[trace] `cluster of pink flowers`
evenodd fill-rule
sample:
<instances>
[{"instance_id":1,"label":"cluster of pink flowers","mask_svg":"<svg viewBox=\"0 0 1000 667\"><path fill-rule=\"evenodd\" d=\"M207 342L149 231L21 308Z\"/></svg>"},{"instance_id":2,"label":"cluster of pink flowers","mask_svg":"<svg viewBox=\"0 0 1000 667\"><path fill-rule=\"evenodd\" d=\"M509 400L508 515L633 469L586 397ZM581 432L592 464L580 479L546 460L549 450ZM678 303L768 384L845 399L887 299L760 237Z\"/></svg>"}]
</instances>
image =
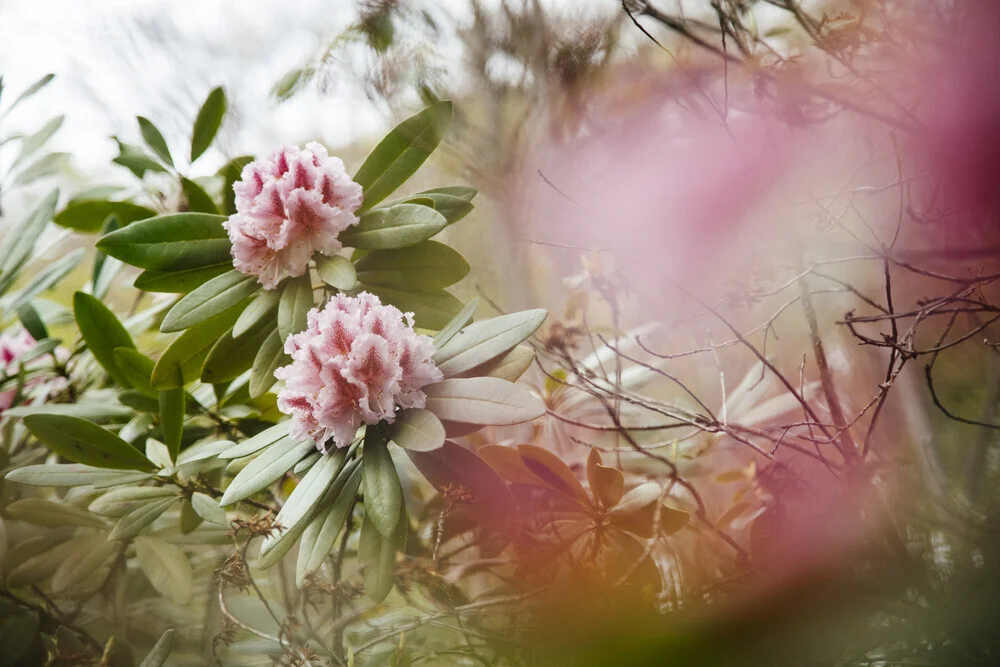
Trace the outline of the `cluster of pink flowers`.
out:
<instances>
[{"instance_id":1,"label":"cluster of pink flowers","mask_svg":"<svg viewBox=\"0 0 1000 667\"><path fill-rule=\"evenodd\" d=\"M435 349L432 340L413 331L413 316L390 305L382 305L377 296L364 292L354 298L339 293L321 310L314 308L309 312L307 330L287 337L284 350L292 357L292 363L276 370L275 376L286 383L278 396L278 409L293 417L292 436L301 440L312 439L323 452L330 437L338 448L351 445L360 425L394 421L396 408L416 408L425 406L424 386L442 379L442 374L431 359Z\"/></svg>"},{"instance_id":2,"label":"cluster of pink flowers","mask_svg":"<svg viewBox=\"0 0 1000 667\"><path fill-rule=\"evenodd\" d=\"M341 159L329 156L324 146L310 142L304 149L285 145L265 159L252 162L244 167L240 181L234 184L236 212L224 224L231 242L235 268L245 274L255 276L266 289L273 289L285 277L303 275L314 252L329 256L340 250L339 233L358 222L355 212L363 202L362 188L349 177Z\"/></svg>"},{"instance_id":3,"label":"cluster of pink flowers","mask_svg":"<svg viewBox=\"0 0 1000 667\"><path fill-rule=\"evenodd\" d=\"M36 346L36 340L25 330L21 329L16 333L3 332L0 336L0 373L6 378L16 376L19 372L19 359ZM0 392L0 415L5 410L11 407L17 392L16 387ZM65 385L65 380L51 382L48 391L55 391ZM37 379L28 383L30 385L38 384ZM61 350L57 347L57 353Z\"/></svg>"}]
</instances>

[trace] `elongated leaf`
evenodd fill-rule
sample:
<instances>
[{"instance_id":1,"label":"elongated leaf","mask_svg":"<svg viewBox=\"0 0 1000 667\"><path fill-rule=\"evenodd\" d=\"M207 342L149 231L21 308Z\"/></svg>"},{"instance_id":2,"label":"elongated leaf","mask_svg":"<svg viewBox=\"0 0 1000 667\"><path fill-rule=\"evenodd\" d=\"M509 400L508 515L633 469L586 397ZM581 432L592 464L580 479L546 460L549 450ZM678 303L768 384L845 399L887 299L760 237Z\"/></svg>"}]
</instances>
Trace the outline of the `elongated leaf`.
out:
<instances>
[{"instance_id":1,"label":"elongated leaf","mask_svg":"<svg viewBox=\"0 0 1000 667\"><path fill-rule=\"evenodd\" d=\"M199 111L193 127L190 158L193 163L211 144L221 124L227 109L227 101L225 93L220 86L211 91Z\"/></svg>"},{"instance_id":2,"label":"elongated leaf","mask_svg":"<svg viewBox=\"0 0 1000 667\"><path fill-rule=\"evenodd\" d=\"M447 224L447 219L432 208L420 205L403 203L389 208L375 209L362 215L359 223L340 234L339 239L345 246L366 249L398 249L417 244L430 238L442 230Z\"/></svg>"},{"instance_id":3,"label":"elongated leaf","mask_svg":"<svg viewBox=\"0 0 1000 667\"><path fill-rule=\"evenodd\" d=\"M371 425L366 431L363 460L364 470L364 488L366 516L382 535L389 537L396 528L403 505L399 477L387 447L388 443L380 428Z\"/></svg>"},{"instance_id":4,"label":"elongated leaf","mask_svg":"<svg viewBox=\"0 0 1000 667\"><path fill-rule=\"evenodd\" d=\"M447 343L465 327L473 318L479 303L479 298L476 297L462 308L462 310L456 315L443 327L438 332L433 339L434 344L436 349L439 349Z\"/></svg>"},{"instance_id":5,"label":"elongated leaf","mask_svg":"<svg viewBox=\"0 0 1000 667\"><path fill-rule=\"evenodd\" d=\"M139 268L161 271L180 271L231 262L230 243L226 232L222 225L226 217L202 213L177 213L140 220L101 238L97 245L102 252Z\"/></svg>"},{"instance_id":6,"label":"elongated leaf","mask_svg":"<svg viewBox=\"0 0 1000 667\"><path fill-rule=\"evenodd\" d=\"M234 326L232 334L234 338L238 337L253 328L263 319L276 317L278 305L281 294L280 290L260 290L237 320Z\"/></svg>"},{"instance_id":7,"label":"elongated leaf","mask_svg":"<svg viewBox=\"0 0 1000 667\"><path fill-rule=\"evenodd\" d=\"M116 544L108 541L104 535L97 535L90 538L74 558L66 559L54 574L51 585L53 593L60 594L79 585L89 581L92 585L96 573L100 572L105 562L111 558L118 548Z\"/></svg>"},{"instance_id":8,"label":"elongated leaf","mask_svg":"<svg viewBox=\"0 0 1000 667\"><path fill-rule=\"evenodd\" d=\"M463 309L463 304L458 299L448 292L442 289L425 292L409 292L386 287L362 285L361 288L379 297L382 302L392 304L404 312L412 312L417 326L428 329L437 330L447 325Z\"/></svg>"},{"instance_id":9,"label":"elongated leaf","mask_svg":"<svg viewBox=\"0 0 1000 667\"><path fill-rule=\"evenodd\" d=\"M52 575L66 560L74 557L80 548L88 543L93 537L81 537L58 543L60 539L65 540L65 535L60 538L52 539L41 538L36 541L28 540L26 546L30 555L21 556L12 549L8 556L10 562L5 581L7 588L13 588L34 584Z\"/></svg>"},{"instance_id":10,"label":"elongated leaf","mask_svg":"<svg viewBox=\"0 0 1000 667\"><path fill-rule=\"evenodd\" d=\"M173 340L157 361L152 374L151 383L154 388L161 389L177 388L200 377L203 364L209 352L222 335L229 331L245 304L240 303L205 321L190 328Z\"/></svg>"},{"instance_id":11,"label":"elongated leaf","mask_svg":"<svg viewBox=\"0 0 1000 667\"><path fill-rule=\"evenodd\" d=\"M375 250L359 260L356 266L358 281L371 285L390 287L406 291L425 291L449 286L459 281L469 273L469 264L462 255L448 246L433 240L429 240L409 247L395 250Z\"/></svg>"},{"instance_id":12,"label":"elongated leaf","mask_svg":"<svg viewBox=\"0 0 1000 667\"><path fill-rule=\"evenodd\" d=\"M50 83L56 75L52 73L48 73L43 76L32 84L17 96L8 108L6 113L8 113L20 103L30 98Z\"/></svg>"},{"instance_id":13,"label":"elongated leaf","mask_svg":"<svg viewBox=\"0 0 1000 667\"><path fill-rule=\"evenodd\" d=\"M231 333L223 335L210 351L201 370L201 381L213 384L232 381L251 367L263 344L275 329L274 323L265 320L260 322L252 329L237 337L233 337Z\"/></svg>"},{"instance_id":14,"label":"elongated leaf","mask_svg":"<svg viewBox=\"0 0 1000 667\"><path fill-rule=\"evenodd\" d=\"M624 488L624 475L620 470L603 465L600 454L597 449L592 449L587 461L587 476L591 491L605 509L613 508L622 499Z\"/></svg>"},{"instance_id":15,"label":"elongated leaf","mask_svg":"<svg viewBox=\"0 0 1000 667\"><path fill-rule=\"evenodd\" d=\"M154 210L126 201L88 200L82 200L76 202L72 202L56 215L53 220L57 225L83 232L95 232L99 230L107 219L114 214L124 227L135 221L150 218L157 214Z\"/></svg>"},{"instance_id":16,"label":"elongated leaf","mask_svg":"<svg viewBox=\"0 0 1000 667\"><path fill-rule=\"evenodd\" d=\"M503 355L462 373L457 377L472 377L487 376L499 378L515 383L531 365L536 357L533 349L525 345L519 345Z\"/></svg>"},{"instance_id":17,"label":"elongated leaf","mask_svg":"<svg viewBox=\"0 0 1000 667\"><path fill-rule=\"evenodd\" d=\"M395 128L378 144L359 169L354 180L363 187L365 199L364 208L370 208L392 193L414 173L436 148L448 127L452 116L452 104L448 101L441 101L429 106L415 115L405 120Z\"/></svg>"},{"instance_id":18,"label":"elongated leaf","mask_svg":"<svg viewBox=\"0 0 1000 667\"><path fill-rule=\"evenodd\" d=\"M109 472L109 470L81 464L40 464L16 468L8 472L5 477L6 480L33 486L72 487L110 481L128 473Z\"/></svg>"},{"instance_id":19,"label":"elongated leaf","mask_svg":"<svg viewBox=\"0 0 1000 667\"><path fill-rule=\"evenodd\" d=\"M183 192L187 201L187 206L190 211L214 214L219 214L220 212L217 206L211 197L199 184L182 176L181 183Z\"/></svg>"},{"instance_id":20,"label":"elongated leaf","mask_svg":"<svg viewBox=\"0 0 1000 667\"><path fill-rule=\"evenodd\" d=\"M42 199L18 228L16 233L9 232L4 235L3 242L0 246L0 273L3 277L5 282L13 278L13 274L23 265L30 255L46 226L52 220L59 194L58 190L53 190Z\"/></svg>"},{"instance_id":21,"label":"elongated leaf","mask_svg":"<svg viewBox=\"0 0 1000 667\"><path fill-rule=\"evenodd\" d=\"M90 503L88 510L95 514L109 517L120 518L152 503L158 503L166 499L175 499L179 497L179 493L176 488L165 486L121 486L103 494Z\"/></svg>"},{"instance_id":22,"label":"elongated leaf","mask_svg":"<svg viewBox=\"0 0 1000 667\"><path fill-rule=\"evenodd\" d=\"M180 500L179 496L151 502L142 506L123 517L116 523L108 537L109 540L122 541L131 539L150 526L173 505Z\"/></svg>"},{"instance_id":23,"label":"elongated leaf","mask_svg":"<svg viewBox=\"0 0 1000 667\"><path fill-rule=\"evenodd\" d=\"M395 568L396 556L405 546L407 517L405 511L400 511L398 523L388 537L381 534L366 512L360 535L358 550L358 557L363 569L363 579L366 594L376 603L382 602L388 595L394 584L393 576Z\"/></svg>"},{"instance_id":24,"label":"elongated leaf","mask_svg":"<svg viewBox=\"0 0 1000 667\"><path fill-rule=\"evenodd\" d=\"M133 283L133 286L144 291L170 293L185 293L190 292L211 279L228 272L232 269L232 262L228 261L223 263L179 271L161 271L147 270L138 275Z\"/></svg>"},{"instance_id":25,"label":"elongated leaf","mask_svg":"<svg viewBox=\"0 0 1000 667\"><path fill-rule=\"evenodd\" d=\"M309 273L302 276L290 279L284 284L278 306L278 331L283 340L293 333L304 330L307 325L307 314L313 307L312 288Z\"/></svg>"},{"instance_id":26,"label":"elongated leaf","mask_svg":"<svg viewBox=\"0 0 1000 667\"><path fill-rule=\"evenodd\" d=\"M95 421L126 421L133 416L132 411L125 407L109 403L88 402L75 403L73 404L56 404L24 405L9 409L4 411L4 416L21 418L25 416L42 414L49 415L67 415Z\"/></svg>"},{"instance_id":27,"label":"elongated leaf","mask_svg":"<svg viewBox=\"0 0 1000 667\"><path fill-rule=\"evenodd\" d=\"M229 526L229 522L224 511L216 500L203 493L195 492L191 498L192 509L203 519L212 523L223 526Z\"/></svg>"},{"instance_id":28,"label":"elongated leaf","mask_svg":"<svg viewBox=\"0 0 1000 667\"><path fill-rule=\"evenodd\" d=\"M165 164L173 166L173 162L167 145L165 140L157 127L145 117L139 116L137 119L143 139L146 143Z\"/></svg>"},{"instance_id":29,"label":"elongated leaf","mask_svg":"<svg viewBox=\"0 0 1000 667\"><path fill-rule=\"evenodd\" d=\"M260 397L270 389L276 381L274 373L277 368L291 362L291 358L283 351L283 339L278 331L274 330L265 340L253 362L249 388L250 397L255 398Z\"/></svg>"},{"instance_id":30,"label":"elongated leaf","mask_svg":"<svg viewBox=\"0 0 1000 667\"><path fill-rule=\"evenodd\" d=\"M104 522L85 511L74 506L63 503L58 503L40 498L25 498L11 503L4 509L11 519L48 527L66 526L103 527Z\"/></svg>"},{"instance_id":31,"label":"elongated leaf","mask_svg":"<svg viewBox=\"0 0 1000 667\"><path fill-rule=\"evenodd\" d=\"M543 448L531 445L518 445L518 451L526 467L544 483L554 489L569 496L582 503L589 504L589 498L584 488L573 472L558 456Z\"/></svg>"},{"instance_id":32,"label":"elongated leaf","mask_svg":"<svg viewBox=\"0 0 1000 667\"><path fill-rule=\"evenodd\" d=\"M242 302L259 290L259 284L254 277L245 275L239 271L233 270L209 280L185 296L172 307L165 317L160 327L161 332L167 333L180 331L201 323Z\"/></svg>"},{"instance_id":33,"label":"elongated leaf","mask_svg":"<svg viewBox=\"0 0 1000 667\"><path fill-rule=\"evenodd\" d=\"M222 212L226 215L231 215L235 213L235 194L233 188L234 183L240 180L243 168L248 164L254 160L253 156L246 155L234 158L221 168L217 173L224 177L223 196L223 203Z\"/></svg>"},{"instance_id":34,"label":"elongated leaf","mask_svg":"<svg viewBox=\"0 0 1000 667\"><path fill-rule=\"evenodd\" d=\"M480 378L448 379L425 387L427 398L426 408L443 420L464 423L490 425L516 424L539 417L546 413L544 404L524 388L501 379L486 377Z\"/></svg>"},{"instance_id":35,"label":"elongated leaf","mask_svg":"<svg viewBox=\"0 0 1000 667\"><path fill-rule=\"evenodd\" d=\"M171 461L175 461L180 449L185 411L185 392L183 388L174 388L159 391L159 404L160 424L163 431L164 443L168 449Z\"/></svg>"},{"instance_id":36,"label":"elongated leaf","mask_svg":"<svg viewBox=\"0 0 1000 667\"><path fill-rule=\"evenodd\" d=\"M139 452L113 433L87 420L65 415L40 415L25 416L24 424L33 435L57 454L72 461L101 468L149 471L153 469L152 464Z\"/></svg>"},{"instance_id":37,"label":"elongated leaf","mask_svg":"<svg viewBox=\"0 0 1000 667\"><path fill-rule=\"evenodd\" d=\"M469 214L475 208L471 201L476 192L474 188L464 188L455 185L455 190L469 190L472 194L468 198L443 191L450 189L446 187L423 191L404 199L394 201L386 205L386 207L401 203L410 203L420 200L429 200L434 209L446 218L448 226L455 223Z\"/></svg>"},{"instance_id":38,"label":"elongated leaf","mask_svg":"<svg viewBox=\"0 0 1000 667\"><path fill-rule=\"evenodd\" d=\"M12 310L16 310L43 292L55 286L74 270L83 258L85 252L83 248L77 248L49 265L41 272L34 277L31 283L18 293L11 301L9 306Z\"/></svg>"},{"instance_id":39,"label":"elongated leaf","mask_svg":"<svg viewBox=\"0 0 1000 667\"><path fill-rule=\"evenodd\" d=\"M128 382L127 386L131 386L151 396L155 396L156 392L152 387L150 380L155 365L153 360L132 347L115 347L113 351L113 357L117 367Z\"/></svg>"},{"instance_id":40,"label":"elongated leaf","mask_svg":"<svg viewBox=\"0 0 1000 667\"><path fill-rule=\"evenodd\" d=\"M635 512L656 501L663 492L659 485L653 482L646 482L632 489L623 496L618 504L610 510L610 516L618 516L625 515Z\"/></svg>"},{"instance_id":41,"label":"elongated leaf","mask_svg":"<svg viewBox=\"0 0 1000 667\"><path fill-rule=\"evenodd\" d=\"M160 638L138 667L163 667L173 647L175 630L169 628Z\"/></svg>"},{"instance_id":42,"label":"elongated leaf","mask_svg":"<svg viewBox=\"0 0 1000 667\"><path fill-rule=\"evenodd\" d=\"M68 166L71 155L69 153L59 152L52 152L44 155L22 170L14 179L13 183L17 185L30 183L41 178L54 175L63 170Z\"/></svg>"},{"instance_id":43,"label":"elongated leaf","mask_svg":"<svg viewBox=\"0 0 1000 667\"><path fill-rule=\"evenodd\" d=\"M327 257L318 257L316 261L317 272L322 280L327 284L340 290L345 291L353 289L357 283L358 277L353 262L339 255Z\"/></svg>"},{"instance_id":44,"label":"elongated leaf","mask_svg":"<svg viewBox=\"0 0 1000 667\"><path fill-rule=\"evenodd\" d=\"M155 589L164 596L180 605L186 605L191 600L192 594L193 575L190 563L180 548L162 540L151 537L137 537L134 541L137 556L140 566Z\"/></svg>"},{"instance_id":45,"label":"elongated leaf","mask_svg":"<svg viewBox=\"0 0 1000 667\"><path fill-rule=\"evenodd\" d=\"M341 472L316 511L316 515L303 532L296 568L296 582L299 589L303 586L308 574L317 570L330 552L350 513L354 506L363 475L360 459L354 459Z\"/></svg>"},{"instance_id":46,"label":"elongated leaf","mask_svg":"<svg viewBox=\"0 0 1000 667\"><path fill-rule=\"evenodd\" d=\"M287 420L279 423L232 447L220 453L219 458L229 460L236 459L251 455L288 436L292 424Z\"/></svg>"},{"instance_id":47,"label":"elongated leaf","mask_svg":"<svg viewBox=\"0 0 1000 667\"><path fill-rule=\"evenodd\" d=\"M298 443L289 438L274 443L244 468L232 481L227 488L220 502L224 507L245 499L262 490L279 479L286 473L300 460L315 450L315 444L309 441Z\"/></svg>"},{"instance_id":48,"label":"elongated leaf","mask_svg":"<svg viewBox=\"0 0 1000 667\"><path fill-rule=\"evenodd\" d=\"M414 408L402 411L388 430L389 438L399 446L405 449L413 451L429 451L441 447L445 440L445 429L435 414L425 409Z\"/></svg>"},{"instance_id":49,"label":"elongated leaf","mask_svg":"<svg viewBox=\"0 0 1000 667\"><path fill-rule=\"evenodd\" d=\"M456 376L505 353L532 335L542 323L547 315L546 310L534 309L510 314L476 322L468 326L448 342L439 347L433 358L435 362L446 378Z\"/></svg>"},{"instance_id":50,"label":"elongated leaf","mask_svg":"<svg viewBox=\"0 0 1000 667\"><path fill-rule=\"evenodd\" d=\"M62 125L65 117L61 115L49 120L37 131L23 138L20 143L20 150L18 156L11 165L12 169L43 146L58 130Z\"/></svg>"},{"instance_id":51,"label":"elongated leaf","mask_svg":"<svg viewBox=\"0 0 1000 667\"><path fill-rule=\"evenodd\" d=\"M277 515L275 522L282 527L282 531L272 531L264 540L261 546L258 568L267 569L275 565L290 549L301 535L321 500L333 484L344 465L346 457L346 450L341 449L323 457L320 462L313 466L294 489Z\"/></svg>"}]
</instances>

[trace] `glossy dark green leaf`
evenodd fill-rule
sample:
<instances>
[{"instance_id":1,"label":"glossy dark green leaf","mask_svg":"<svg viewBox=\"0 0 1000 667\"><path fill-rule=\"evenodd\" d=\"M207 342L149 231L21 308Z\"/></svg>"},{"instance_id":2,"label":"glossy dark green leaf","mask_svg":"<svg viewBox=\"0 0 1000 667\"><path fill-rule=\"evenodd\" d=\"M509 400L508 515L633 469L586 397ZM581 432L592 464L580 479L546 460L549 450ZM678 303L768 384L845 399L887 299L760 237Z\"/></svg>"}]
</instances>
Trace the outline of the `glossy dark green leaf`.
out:
<instances>
[{"instance_id":1,"label":"glossy dark green leaf","mask_svg":"<svg viewBox=\"0 0 1000 667\"><path fill-rule=\"evenodd\" d=\"M224 177L224 182L222 194L223 200L222 212L227 215L231 215L235 213L235 194L233 188L234 183L240 180L243 168L248 164L254 160L253 156L241 156L231 160L219 170L218 174Z\"/></svg>"},{"instance_id":2,"label":"glossy dark green leaf","mask_svg":"<svg viewBox=\"0 0 1000 667\"><path fill-rule=\"evenodd\" d=\"M18 310L18 316L25 330L37 341L43 340L48 338L48 333L43 321L34 307L30 304L23 304Z\"/></svg>"},{"instance_id":3,"label":"glossy dark green leaf","mask_svg":"<svg viewBox=\"0 0 1000 667\"><path fill-rule=\"evenodd\" d=\"M181 181L182 189L188 204L188 210L194 212L200 212L212 214L218 214L220 211L211 196L197 183L182 176Z\"/></svg>"},{"instance_id":4,"label":"glossy dark green leaf","mask_svg":"<svg viewBox=\"0 0 1000 667\"><path fill-rule=\"evenodd\" d=\"M217 133L227 109L227 101L225 93L220 86L211 91L199 111L193 127L192 134L190 160L195 161L210 146Z\"/></svg>"},{"instance_id":5,"label":"glossy dark green leaf","mask_svg":"<svg viewBox=\"0 0 1000 667\"><path fill-rule=\"evenodd\" d=\"M57 454L71 461L101 468L139 470L148 471L154 469L153 464L133 447L113 433L89 421L76 417L65 415L48 415L41 414L24 417L24 424L33 435Z\"/></svg>"},{"instance_id":6,"label":"glossy dark green leaf","mask_svg":"<svg viewBox=\"0 0 1000 667\"><path fill-rule=\"evenodd\" d=\"M147 270L142 272L133 282L133 286L144 291L170 293L188 293L216 276L226 273L232 269L232 261L228 261L217 264L178 271L163 271Z\"/></svg>"},{"instance_id":7,"label":"glossy dark green leaf","mask_svg":"<svg viewBox=\"0 0 1000 667\"><path fill-rule=\"evenodd\" d=\"M112 378L125 387L130 387L131 383L118 366L114 353L115 348L129 348L134 349L135 345L127 331L114 314L96 298L82 292L76 292L73 301L75 319L81 335L88 348L96 359Z\"/></svg>"},{"instance_id":8,"label":"glossy dark green leaf","mask_svg":"<svg viewBox=\"0 0 1000 667\"><path fill-rule=\"evenodd\" d=\"M447 224L447 220L431 207L410 203L403 203L387 208L374 209L362 215L358 224L342 232L338 238L345 246L371 250L404 248L425 241L440 232Z\"/></svg>"},{"instance_id":9,"label":"glossy dark green leaf","mask_svg":"<svg viewBox=\"0 0 1000 667\"><path fill-rule=\"evenodd\" d=\"M363 209L367 210L391 194L416 171L436 148L451 122L453 105L448 101L441 101L431 105L401 123L383 138L361 166L354 178L363 188L365 200Z\"/></svg>"},{"instance_id":10,"label":"glossy dark green leaf","mask_svg":"<svg viewBox=\"0 0 1000 667\"><path fill-rule=\"evenodd\" d=\"M161 332L168 333L184 330L201 323L238 304L243 302L259 290L259 284L255 278L235 270L231 270L208 281L186 295L171 308L164 318L160 326Z\"/></svg>"},{"instance_id":11,"label":"glossy dark green leaf","mask_svg":"<svg viewBox=\"0 0 1000 667\"><path fill-rule=\"evenodd\" d=\"M317 256L316 263L317 273L326 284L342 291L352 290L356 285L358 279L354 264L345 257L338 255L329 257Z\"/></svg>"},{"instance_id":12,"label":"glossy dark green leaf","mask_svg":"<svg viewBox=\"0 0 1000 667\"><path fill-rule=\"evenodd\" d=\"M144 117L140 116L137 119L143 139L146 143L165 164L173 166L173 162L166 142L159 130L151 121Z\"/></svg>"},{"instance_id":13,"label":"glossy dark green leaf","mask_svg":"<svg viewBox=\"0 0 1000 667\"><path fill-rule=\"evenodd\" d=\"M206 359L201 372L201 381L211 384L231 381L252 367L254 360L267 339L275 329L274 323L263 319L254 327L239 336L233 336L231 332L224 334L211 349Z\"/></svg>"},{"instance_id":14,"label":"glossy dark green leaf","mask_svg":"<svg viewBox=\"0 0 1000 667\"><path fill-rule=\"evenodd\" d=\"M185 392L183 388L175 388L159 391L159 402L160 424L163 431L163 440L169 451L172 461L176 461L180 449L185 411Z\"/></svg>"},{"instance_id":15,"label":"glossy dark green leaf","mask_svg":"<svg viewBox=\"0 0 1000 667\"><path fill-rule=\"evenodd\" d=\"M150 380L154 366L153 360L132 347L113 347L113 357L117 367L131 386L152 396L156 394L152 387Z\"/></svg>"},{"instance_id":16,"label":"glossy dark green leaf","mask_svg":"<svg viewBox=\"0 0 1000 667\"><path fill-rule=\"evenodd\" d=\"M154 388L159 389L177 388L200 377L203 364L210 350L220 338L230 330L245 304L241 303L217 315L188 329L172 341L157 361L152 374L151 383Z\"/></svg>"},{"instance_id":17,"label":"glossy dark green leaf","mask_svg":"<svg viewBox=\"0 0 1000 667\"><path fill-rule=\"evenodd\" d=\"M251 398L260 397L270 389L276 381L273 373L277 368L288 364L292 360L283 350L283 339L276 328L265 340L254 360L252 368L249 389Z\"/></svg>"},{"instance_id":18,"label":"glossy dark green leaf","mask_svg":"<svg viewBox=\"0 0 1000 667\"><path fill-rule=\"evenodd\" d=\"M467 275L470 268L468 263L462 255L448 246L433 240L428 240L409 247L393 250L375 250L359 260L355 266L358 281L370 285L389 287L405 291L428 291L449 286L459 281Z\"/></svg>"},{"instance_id":19,"label":"glossy dark green leaf","mask_svg":"<svg viewBox=\"0 0 1000 667\"><path fill-rule=\"evenodd\" d=\"M388 440L380 427L373 425L367 428L365 436L363 462L364 472L363 485L367 518L383 536L389 537L396 528L403 505L399 477L388 449Z\"/></svg>"},{"instance_id":20,"label":"glossy dark green leaf","mask_svg":"<svg viewBox=\"0 0 1000 667\"><path fill-rule=\"evenodd\" d=\"M274 320L277 314L278 304L281 294L281 290L260 290L255 297L241 314L233 328L233 336L238 337L256 326L263 320L267 319Z\"/></svg>"},{"instance_id":21,"label":"glossy dark green leaf","mask_svg":"<svg viewBox=\"0 0 1000 667\"><path fill-rule=\"evenodd\" d=\"M141 220L101 238L97 245L101 251L139 268L161 271L176 271L207 266L231 261L230 244L227 233L222 225L226 217L200 213L177 213Z\"/></svg>"}]
</instances>

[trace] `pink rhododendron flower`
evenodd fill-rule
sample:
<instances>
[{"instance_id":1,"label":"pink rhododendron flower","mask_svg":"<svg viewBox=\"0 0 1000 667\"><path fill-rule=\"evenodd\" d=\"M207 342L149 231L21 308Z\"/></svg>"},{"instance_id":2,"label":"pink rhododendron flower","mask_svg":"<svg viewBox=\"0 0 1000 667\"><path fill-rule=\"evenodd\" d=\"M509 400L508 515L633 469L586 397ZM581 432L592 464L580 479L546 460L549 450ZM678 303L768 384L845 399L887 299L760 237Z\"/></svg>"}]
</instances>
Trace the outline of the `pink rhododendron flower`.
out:
<instances>
[{"instance_id":1,"label":"pink rhododendron flower","mask_svg":"<svg viewBox=\"0 0 1000 667\"><path fill-rule=\"evenodd\" d=\"M265 159L252 162L244 167L240 181L234 184L236 212L225 224L231 242L235 268L245 274L255 276L266 289L273 289L285 277L303 275L314 252L329 256L340 250L339 233L358 222L355 212L363 202L362 188L349 177L341 159L329 156L324 146L310 142L303 150L292 146L283 146Z\"/></svg>"},{"instance_id":2,"label":"pink rhododendron flower","mask_svg":"<svg viewBox=\"0 0 1000 667\"><path fill-rule=\"evenodd\" d=\"M22 329L15 333L3 332L0 336L0 372L4 378L16 376L20 371L18 359L35 347L37 341L26 331ZM16 387L0 393L0 414L11 406L17 393ZM43 398L51 392L56 391L65 386L65 379L59 378L48 383L47 387L43 389ZM27 382L27 386L35 386L45 381L38 378ZM57 347L57 354L65 351Z\"/></svg>"},{"instance_id":3,"label":"pink rhododendron flower","mask_svg":"<svg viewBox=\"0 0 1000 667\"><path fill-rule=\"evenodd\" d=\"M278 409L293 416L292 435L301 440L312 439L323 452L330 437L338 448L351 444L360 425L394 421L396 408L417 408L425 406L426 396L421 388L444 377L431 359L434 352L433 340L413 331L413 316L390 305L382 305L377 296L364 292L354 298L339 293L321 310L314 308L308 313L308 329L288 337L284 349L292 358L292 363L276 370L275 376L286 382L278 397Z\"/></svg>"}]
</instances>

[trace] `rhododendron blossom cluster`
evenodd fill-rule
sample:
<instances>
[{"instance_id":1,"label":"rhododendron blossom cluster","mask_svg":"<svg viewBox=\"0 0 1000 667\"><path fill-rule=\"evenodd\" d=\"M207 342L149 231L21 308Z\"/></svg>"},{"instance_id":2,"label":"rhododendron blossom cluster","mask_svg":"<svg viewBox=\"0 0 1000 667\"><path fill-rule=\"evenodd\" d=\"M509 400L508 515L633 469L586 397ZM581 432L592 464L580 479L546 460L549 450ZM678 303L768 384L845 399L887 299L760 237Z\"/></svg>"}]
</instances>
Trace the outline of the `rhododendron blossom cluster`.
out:
<instances>
[{"instance_id":1,"label":"rhododendron blossom cluster","mask_svg":"<svg viewBox=\"0 0 1000 667\"><path fill-rule=\"evenodd\" d=\"M287 145L273 152L268 158L251 162L244 167L240 181L234 184L236 212L224 224L231 242L235 268L244 274L255 276L266 289L273 289L285 277L303 275L314 252L329 256L340 250L339 233L358 222L355 212L363 202L362 188L349 177L341 159L329 156L324 146L310 142L304 149Z\"/></svg>"},{"instance_id":2,"label":"rhododendron blossom cluster","mask_svg":"<svg viewBox=\"0 0 1000 667\"><path fill-rule=\"evenodd\" d=\"M301 440L312 439L323 452L331 437L338 448L351 444L360 425L394 421L396 408L419 408L425 405L424 386L442 379L442 374L431 359L435 350L432 338L414 333L412 313L404 313L390 305L383 305L375 295L364 292L353 298L339 293L322 310L315 308L309 312L307 329L287 338L284 351L292 357L292 363L276 370L275 376L286 382L278 397L278 408L293 417L292 436Z\"/></svg>"}]
</instances>

